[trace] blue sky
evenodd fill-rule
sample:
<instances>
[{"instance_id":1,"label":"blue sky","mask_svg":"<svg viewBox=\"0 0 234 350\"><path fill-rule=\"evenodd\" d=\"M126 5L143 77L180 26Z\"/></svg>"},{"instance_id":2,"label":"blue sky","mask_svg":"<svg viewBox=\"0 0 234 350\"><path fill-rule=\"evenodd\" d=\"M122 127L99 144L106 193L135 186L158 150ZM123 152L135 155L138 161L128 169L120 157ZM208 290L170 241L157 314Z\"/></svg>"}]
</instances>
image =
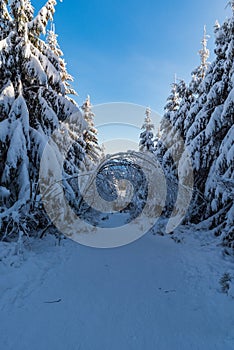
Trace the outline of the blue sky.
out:
<instances>
[{"instance_id":1,"label":"blue sky","mask_svg":"<svg viewBox=\"0 0 234 350\"><path fill-rule=\"evenodd\" d=\"M63 3L58 3L55 18L56 30L59 35L59 42L68 64L69 71L75 78L74 86L79 94L77 100L80 104L87 94L91 95L93 104L98 104L112 102L129 102L149 106L160 113L162 113L174 74L189 81L191 72L199 63L199 57L197 52L200 48L204 24L208 25L207 30L211 36L209 47L213 52L213 26L216 19L223 21L231 12L230 8L225 10L227 0L198 0L194 1L180 0L169 0L165 1L149 0L140 1L136 0L121 0L117 1L105 0L64 0ZM37 9L44 1L38 0L36 5Z\"/></svg>"}]
</instances>

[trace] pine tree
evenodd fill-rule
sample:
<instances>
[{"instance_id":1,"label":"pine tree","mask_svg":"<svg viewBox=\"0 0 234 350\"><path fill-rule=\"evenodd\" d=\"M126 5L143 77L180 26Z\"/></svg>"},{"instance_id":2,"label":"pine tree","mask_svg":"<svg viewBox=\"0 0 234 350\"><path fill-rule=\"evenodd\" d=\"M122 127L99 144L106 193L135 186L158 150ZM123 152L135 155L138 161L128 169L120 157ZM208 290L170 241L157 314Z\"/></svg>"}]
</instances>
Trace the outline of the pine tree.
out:
<instances>
[{"instance_id":1,"label":"pine tree","mask_svg":"<svg viewBox=\"0 0 234 350\"><path fill-rule=\"evenodd\" d=\"M213 67L208 61L210 53L207 47L208 40L209 36L206 31L206 26L204 26L204 32L203 39L201 43L202 44L202 48L199 53L201 60L200 64L192 73L192 80L189 85L187 91L190 97L191 101L190 107L187 109L186 114L187 112L186 118L184 122L184 135L186 134L193 123L196 116L201 109L204 104L206 100L208 88L209 88L204 81L204 78L209 76L209 79L212 79Z\"/></svg>"},{"instance_id":2,"label":"pine tree","mask_svg":"<svg viewBox=\"0 0 234 350\"><path fill-rule=\"evenodd\" d=\"M172 85L172 89L167 101L165 108L165 113L161 122L159 132L160 137L156 145L155 150L155 155L159 162L160 162L166 178L168 188L170 188L167 199L166 206L164 213L166 215L170 213L173 208L174 203L178 184L177 175L177 170L175 166L175 160L173 146L176 142L179 134L174 127L175 123L177 119L177 115L180 104L181 98L181 94L180 87L177 81L177 77L175 74L175 79Z\"/></svg>"},{"instance_id":3,"label":"pine tree","mask_svg":"<svg viewBox=\"0 0 234 350\"><path fill-rule=\"evenodd\" d=\"M171 153L173 145L175 144L178 138L179 134L178 130L175 129L175 124L178 116L177 115L180 106L182 90L181 91L181 86L177 82L177 78L175 74L175 80L172 86L171 94L169 96L165 108L165 113L161 122L160 127L160 141L157 143L155 153L157 157L161 162L163 167L166 172L170 172L169 170L173 163L174 163L173 156Z\"/></svg>"},{"instance_id":4,"label":"pine tree","mask_svg":"<svg viewBox=\"0 0 234 350\"><path fill-rule=\"evenodd\" d=\"M178 87L177 81L177 77L175 74L175 79L173 85L172 83L172 88L171 93L168 98L167 101L165 108L166 114L164 117L169 120L172 124L174 119L173 117L174 113L172 112L176 112L178 110L180 103Z\"/></svg>"},{"instance_id":5,"label":"pine tree","mask_svg":"<svg viewBox=\"0 0 234 350\"><path fill-rule=\"evenodd\" d=\"M179 87L177 83L177 77L175 74L175 80L173 84L172 85L172 89L167 101L165 108L165 113L161 122L160 128L161 130L161 140L167 144L166 140L172 139L170 133L175 122L178 109L180 105Z\"/></svg>"},{"instance_id":6,"label":"pine tree","mask_svg":"<svg viewBox=\"0 0 234 350\"><path fill-rule=\"evenodd\" d=\"M151 115L151 109L149 108L147 108L145 114L145 118L144 123L142 127L142 130L145 130L140 134L140 138L139 149L141 152L151 152L153 153L155 151L153 138L154 140L154 135L152 130L154 130L154 126L152 122Z\"/></svg>"},{"instance_id":7,"label":"pine tree","mask_svg":"<svg viewBox=\"0 0 234 350\"><path fill-rule=\"evenodd\" d=\"M208 69L202 83L201 83L197 99L193 104L188 114L190 126L186 134L186 146L189 151L193 162L195 183L195 194L193 204L192 216L191 220L195 222L212 217L212 227L216 235L222 234L225 245L234 246L233 228L234 224L233 217L233 193L231 187L233 184L232 180L234 175L233 168L233 140L234 106L234 69L233 65L234 59L234 14L231 19L226 20L222 26L216 24L215 29L216 41L216 45L215 49L216 57ZM193 118L190 117L193 112Z\"/></svg>"},{"instance_id":8,"label":"pine tree","mask_svg":"<svg viewBox=\"0 0 234 350\"><path fill-rule=\"evenodd\" d=\"M216 31L218 48L216 51L218 55L225 55L225 63L222 65L224 70L219 84L222 95L221 106L219 103L207 124L205 136L206 152L211 152L214 156L213 160L207 159L212 163L206 183L206 195L210 203L206 211L206 216L213 215L213 225L216 235L222 234L224 244L234 248L234 208L233 201L234 155L234 87L233 83L234 79L234 66L233 68L234 57L234 2L230 2L233 13L232 18L228 20Z\"/></svg>"},{"instance_id":9,"label":"pine tree","mask_svg":"<svg viewBox=\"0 0 234 350\"><path fill-rule=\"evenodd\" d=\"M180 101L179 97L177 79L175 74L175 79L172 85L172 89L167 101L165 108L165 113L160 124L158 132L159 137L155 145L155 149L154 153L156 157L162 166L164 170L167 177L169 176L169 164L173 163L173 159L171 157L170 153L168 153L169 148L171 147L173 143L172 138L173 140L172 131L172 122L174 121L179 105ZM167 158L164 157L167 152ZM169 157L169 159L165 160Z\"/></svg>"},{"instance_id":10,"label":"pine tree","mask_svg":"<svg viewBox=\"0 0 234 350\"><path fill-rule=\"evenodd\" d=\"M180 136L185 142L186 132L185 123L188 117L188 115L190 111L190 109L193 104L195 100L195 96L192 89L191 90L191 86L187 86L185 82L182 79L178 85L178 91L180 98L180 106L177 112L174 124L176 130L179 130L180 134Z\"/></svg>"},{"instance_id":11,"label":"pine tree","mask_svg":"<svg viewBox=\"0 0 234 350\"><path fill-rule=\"evenodd\" d=\"M200 85L204 79L208 68L209 66L208 60L210 55L210 53L207 47L207 46L209 35L207 35L206 26L204 26L204 32L203 39L201 43L202 45L202 49L198 51L201 58L201 63L199 67L195 70L192 73L192 81L190 85L190 87L193 91L194 93L198 93Z\"/></svg>"},{"instance_id":12,"label":"pine tree","mask_svg":"<svg viewBox=\"0 0 234 350\"><path fill-rule=\"evenodd\" d=\"M76 104L67 94L72 92L67 85L68 76L61 61L61 52L56 48L51 47L42 39L41 34L45 34L48 21L53 19L56 1L52 0L48 1L35 18L34 10L29 0L12 0L10 8L11 18L5 15L0 17L0 26L9 29L9 33L0 42L0 149L0 222L1 232L5 232L5 236L14 235L20 232L33 234L33 230L37 231L46 221L46 217L42 212L40 200L38 204L38 181L41 155L48 140L55 130L61 128L63 122L69 124L68 133L72 133L72 125L76 125L76 135L73 134L73 145L71 151L75 155L71 161L67 160L64 166L64 174L73 175L77 173L77 154L82 153L81 143L77 141L82 137L82 127L85 127L81 113ZM7 7L3 6L6 2L1 1L1 10Z\"/></svg>"},{"instance_id":13,"label":"pine tree","mask_svg":"<svg viewBox=\"0 0 234 350\"><path fill-rule=\"evenodd\" d=\"M82 107L84 119L87 123L87 128L84 132L83 138L85 143L85 149L87 157L89 157L91 164L86 166L92 166L92 163L98 163L96 162L100 159L101 153L101 149L98 142L98 132L94 124L94 119L95 115L92 111L92 106L90 100L90 96L87 96L87 98Z\"/></svg>"},{"instance_id":14,"label":"pine tree","mask_svg":"<svg viewBox=\"0 0 234 350\"><path fill-rule=\"evenodd\" d=\"M234 67L234 1L230 2L233 13L232 18L225 21L223 25L215 24L216 43L215 48L216 59L210 64L208 63L209 51L207 47L207 36L205 28L202 44L202 48L199 52L201 59L201 64L193 73L192 81L188 86L182 81L173 90L166 107L166 112L161 125L161 137L157 145L156 154L161 161L170 188L169 195L170 199L167 205L167 212L173 203L173 187L176 183L176 168L178 168L178 174L183 177L183 172L186 176L188 157L186 157L189 151L194 171L194 195L187 219L194 223L207 219L216 236L221 235L224 245L234 248L234 221L233 188L234 168L233 164L234 152ZM185 144L184 152L180 153L183 149L179 146ZM178 105L173 102L178 100Z\"/></svg>"},{"instance_id":15,"label":"pine tree","mask_svg":"<svg viewBox=\"0 0 234 350\"><path fill-rule=\"evenodd\" d=\"M65 85L65 93L68 95L77 95L77 94L74 89L70 86L70 82L73 82L73 77L67 72L65 60L61 57L63 57L63 53L59 46L57 39L58 35L55 32L55 25L52 21L50 30L48 30L47 35L47 42L50 49L53 53L57 59L57 62L53 62L54 64L60 71L61 78Z\"/></svg>"},{"instance_id":16,"label":"pine tree","mask_svg":"<svg viewBox=\"0 0 234 350\"><path fill-rule=\"evenodd\" d=\"M189 146L191 154L194 159L194 167L198 170L209 168L209 164L213 159L214 154L216 153L219 142L211 136L213 136L212 132L217 132L217 128L220 126L219 120L222 113L223 105L224 102L228 96L231 86L230 87L229 77L231 66L232 58L229 59L230 63L224 65L223 58L227 59L228 41L230 40L227 28L227 23L225 23L217 36L217 40L216 44L220 49L216 50L217 56L215 62L211 65L212 75L210 70L204 79L203 84L206 87L204 91L201 91L200 95L195 104L197 112L194 121L188 131L186 137L186 144ZM225 43L223 41L223 29L227 30ZM206 152L197 152L197 149L203 147ZM223 44L221 49L220 45L220 37L222 37Z\"/></svg>"},{"instance_id":17,"label":"pine tree","mask_svg":"<svg viewBox=\"0 0 234 350\"><path fill-rule=\"evenodd\" d=\"M187 114L190 109L190 107L194 100L194 96L190 87L186 86L185 82L182 79L177 85L177 94L179 103L179 107L174 111L173 116L170 123L164 131L164 144L166 148L163 155L162 161L162 165L165 172L171 183L177 184L178 180L178 172L180 159L183 154L185 150L185 139L186 137L185 132L184 123L187 117Z\"/></svg>"}]
</instances>

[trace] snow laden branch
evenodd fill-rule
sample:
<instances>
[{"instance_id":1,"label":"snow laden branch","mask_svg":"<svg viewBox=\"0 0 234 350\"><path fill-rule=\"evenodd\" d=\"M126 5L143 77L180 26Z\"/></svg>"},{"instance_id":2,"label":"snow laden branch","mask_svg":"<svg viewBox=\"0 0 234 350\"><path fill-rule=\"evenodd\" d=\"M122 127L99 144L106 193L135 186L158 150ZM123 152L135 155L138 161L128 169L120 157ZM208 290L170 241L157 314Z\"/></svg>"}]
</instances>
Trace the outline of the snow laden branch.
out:
<instances>
[{"instance_id":1,"label":"snow laden branch","mask_svg":"<svg viewBox=\"0 0 234 350\"><path fill-rule=\"evenodd\" d=\"M49 0L41 9L36 17L28 24L28 28L31 33L37 36L39 36L41 34L46 34L46 29L48 22L53 20L53 16L55 12L55 7L57 3L57 1L55 0Z\"/></svg>"}]
</instances>

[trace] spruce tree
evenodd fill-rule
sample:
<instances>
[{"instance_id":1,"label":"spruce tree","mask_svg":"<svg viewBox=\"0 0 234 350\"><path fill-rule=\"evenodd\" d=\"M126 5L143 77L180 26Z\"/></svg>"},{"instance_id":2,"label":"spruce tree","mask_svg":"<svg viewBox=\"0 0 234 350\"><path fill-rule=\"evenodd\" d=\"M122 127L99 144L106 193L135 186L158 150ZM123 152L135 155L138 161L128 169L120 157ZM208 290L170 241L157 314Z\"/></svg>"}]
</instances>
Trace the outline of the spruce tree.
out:
<instances>
[{"instance_id":1,"label":"spruce tree","mask_svg":"<svg viewBox=\"0 0 234 350\"><path fill-rule=\"evenodd\" d=\"M185 167L180 165L183 163L183 157L186 164L187 160L187 129L192 122L197 112L202 108L199 103L197 107L197 99L200 103L199 97L199 93L203 92L201 87L209 65L207 61L209 56L209 51L207 48L207 38L206 29L204 26L204 34L202 42L202 48L199 52L201 58L201 62L199 66L192 74L192 80L188 87L182 79L178 83L176 78L172 87L172 91L169 97L165 108L166 112L161 124L161 130L162 134L160 142L156 150L156 155L162 159L161 162L166 175L170 182L171 183L177 184L178 180L178 170L180 167L180 174L184 173L181 169L184 169L185 179L186 182L186 174ZM173 199L176 195L172 195Z\"/></svg>"},{"instance_id":2,"label":"spruce tree","mask_svg":"<svg viewBox=\"0 0 234 350\"><path fill-rule=\"evenodd\" d=\"M212 160L210 155L203 159L211 163L209 174L206 183L206 193L209 203L206 212L206 216L212 215L213 220L212 227L217 235L222 235L225 244L234 248L234 209L233 200L234 156L234 84L234 68L233 64L234 60L234 2L230 2L233 13L232 17L223 24L217 31L217 43L218 47L216 50L219 58L220 53L225 58L223 62L223 73L218 84L222 99L220 104L218 100L217 106L208 123L205 130L205 145L204 150L214 156Z\"/></svg>"},{"instance_id":3,"label":"spruce tree","mask_svg":"<svg viewBox=\"0 0 234 350\"><path fill-rule=\"evenodd\" d=\"M0 167L0 222L1 232L5 232L4 237L22 232L28 234L39 230L47 222L39 200L38 181L41 155L48 140L57 128L61 128L61 123L66 122L70 127L70 122L76 125L76 133L73 144L73 152L82 153L82 148L77 141L82 135L82 124L84 128L82 115L77 105L67 94L72 92L68 87L69 76L66 72L61 60L61 52L47 44L42 38L42 34L45 34L48 21L53 19L56 1L49 0L35 17L34 10L29 0L13 0L9 8L6 1L1 1L1 19L0 27L7 28L3 38L0 42ZM75 161L71 161L72 167L63 170L70 175L75 174L77 169ZM10 11L11 17L6 14Z\"/></svg>"},{"instance_id":4,"label":"spruce tree","mask_svg":"<svg viewBox=\"0 0 234 350\"><path fill-rule=\"evenodd\" d=\"M155 150L154 145L154 133L153 135L154 126L152 122L151 115L151 109L149 108L147 108L145 114L145 118L144 123L142 127L143 132L140 134L140 138L139 149L141 152L152 152L152 154Z\"/></svg>"},{"instance_id":5,"label":"spruce tree","mask_svg":"<svg viewBox=\"0 0 234 350\"><path fill-rule=\"evenodd\" d=\"M227 60L228 41L230 40L228 28L228 23L225 23L220 29L217 38L216 44L218 48L216 51L217 56L203 82L204 90L201 91L199 97L196 101L194 109L195 108L197 112L194 121L188 130L186 136L186 144L189 148L192 157L194 162L194 167L197 172L198 182L202 173L203 177L207 177L207 173L211 163L216 155L221 140L225 133L225 129L221 125L220 121L223 109L223 105L228 96L231 87L230 85L231 81L229 76L231 67ZM215 138L215 134L220 130L219 136ZM220 48L220 38L224 44ZM203 193L204 188L200 187ZM225 34L226 40L223 39Z\"/></svg>"},{"instance_id":6,"label":"spruce tree","mask_svg":"<svg viewBox=\"0 0 234 350\"><path fill-rule=\"evenodd\" d=\"M161 122L160 127L159 134L160 132L160 141L156 146L156 152L155 150L156 155L162 158L165 153L172 143L171 140L171 136L172 126L176 117L176 114L180 104L180 100L178 91L178 87L176 75L175 76L175 80L173 84L172 85L172 89L167 101L165 108L165 113Z\"/></svg>"},{"instance_id":7,"label":"spruce tree","mask_svg":"<svg viewBox=\"0 0 234 350\"><path fill-rule=\"evenodd\" d=\"M204 32L203 39L201 43L202 44L202 48L199 53L201 59L200 64L192 73L192 79L187 89L187 93L189 100L187 102L191 101L190 106L187 105L186 112L186 117L184 121L184 125L183 129L184 138L194 121L195 117L201 109L206 100L208 86L204 82L204 78L208 76L212 79L213 68L208 61L210 53L207 47L208 40L209 36L207 34L206 30L206 26L204 26Z\"/></svg>"},{"instance_id":8,"label":"spruce tree","mask_svg":"<svg viewBox=\"0 0 234 350\"><path fill-rule=\"evenodd\" d=\"M233 129L234 104L233 79L234 66L233 45L233 17L220 26L217 22L215 26L216 44L215 52L216 58L210 65L207 61L210 53L207 48L207 36L205 30L202 43L201 58L201 64L193 73L192 81L187 88L185 83L181 82L177 90L180 97L179 107L166 116L172 125L166 123L164 118L164 127L162 131L162 137L159 143L161 151L166 144L168 151L164 150L162 162L167 177L172 176L175 156L170 159L171 154L180 154L178 146L181 141L176 141L176 130L180 131L186 148L184 154L181 154L175 167L186 171L186 154L188 150L193 164L195 180L194 197L190 212L192 222L198 222L204 219L211 218L211 227L217 236L221 234L225 245L234 247L234 217L233 194L233 178L234 174L233 163L233 144L234 140ZM230 2L233 10L234 3Z\"/></svg>"},{"instance_id":9,"label":"spruce tree","mask_svg":"<svg viewBox=\"0 0 234 350\"><path fill-rule=\"evenodd\" d=\"M175 169L175 159L174 155L176 150L172 148L174 148L177 141L180 137L180 131L175 128L175 126L178 116L178 112L180 105L181 100L182 92L181 84L177 84L177 78L175 75L175 80L172 86L171 94L169 96L165 108L165 113L162 120L160 127L160 132L161 136L159 141L156 146L156 150L155 154L161 162L165 172L169 177L173 176L174 177L176 176Z\"/></svg>"},{"instance_id":10,"label":"spruce tree","mask_svg":"<svg viewBox=\"0 0 234 350\"><path fill-rule=\"evenodd\" d=\"M212 217L210 228L214 229L216 236L222 234L225 244L232 246L234 241L233 232L234 221L233 220L233 192L232 188L233 184L233 140L234 106L234 88L233 84L234 72L233 61L234 63L234 14L231 19L226 20L222 26L216 24L215 28L216 42L215 52L216 57L208 69L199 89L198 97L191 107L188 117L193 113L193 118L189 120L190 126L186 133L186 146L191 156L194 168L195 186L195 193L191 220L195 222ZM231 3L233 9L233 3Z\"/></svg>"},{"instance_id":11,"label":"spruce tree","mask_svg":"<svg viewBox=\"0 0 234 350\"><path fill-rule=\"evenodd\" d=\"M204 26L204 32L203 39L201 43L202 45L202 49L198 51L201 59L201 63L198 68L195 69L192 73L192 80L190 84L190 88L192 89L195 94L199 93L199 89L200 85L204 79L208 68L209 64L208 60L210 55L210 52L207 46L209 35L207 35L206 26Z\"/></svg>"},{"instance_id":12,"label":"spruce tree","mask_svg":"<svg viewBox=\"0 0 234 350\"><path fill-rule=\"evenodd\" d=\"M98 132L96 128L95 129L94 119L95 115L92 111L92 107L90 99L90 96L88 95L86 100L82 106L84 120L87 122L87 127L85 131L84 132L83 137L85 144L85 151L88 158L90 159L91 163L92 164L88 165L88 159L86 160L88 168L98 161L100 159L101 153L101 149L98 142Z\"/></svg>"}]
</instances>

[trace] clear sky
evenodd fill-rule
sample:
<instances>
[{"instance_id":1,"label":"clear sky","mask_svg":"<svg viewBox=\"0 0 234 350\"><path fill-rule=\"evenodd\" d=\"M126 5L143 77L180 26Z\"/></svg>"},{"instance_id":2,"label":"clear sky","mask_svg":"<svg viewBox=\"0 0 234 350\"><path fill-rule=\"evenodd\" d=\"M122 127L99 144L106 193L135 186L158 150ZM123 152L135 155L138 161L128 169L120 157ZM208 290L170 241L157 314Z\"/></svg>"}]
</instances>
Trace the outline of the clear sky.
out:
<instances>
[{"instance_id":1,"label":"clear sky","mask_svg":"<svg viewBox=\"0 0 234 350\"><path fill-rule=\"evenodd\" d=\"M161 114L169 93L174 74L177 73L178 77L189 81L191 72L199 63L198 52L203 33L203 25L207 24L207 30L211 37L209 44L213 56L213 26L217 18L221 22L231 13L231 9L225 9L228 0L198 0L194 1L182 0L140 0L121 0L117 1L109 0L64 0L63 3L58 3L55 18L56 30L59 35L59 43L65 55L69 71L75 78L74 86L79 94L77 100L80 104L89 92L93 104L99 104L109 102L128 102L150 106ZM31 1L36 8L46 1L39 0Z\"/></svg>"}]
</instances>

